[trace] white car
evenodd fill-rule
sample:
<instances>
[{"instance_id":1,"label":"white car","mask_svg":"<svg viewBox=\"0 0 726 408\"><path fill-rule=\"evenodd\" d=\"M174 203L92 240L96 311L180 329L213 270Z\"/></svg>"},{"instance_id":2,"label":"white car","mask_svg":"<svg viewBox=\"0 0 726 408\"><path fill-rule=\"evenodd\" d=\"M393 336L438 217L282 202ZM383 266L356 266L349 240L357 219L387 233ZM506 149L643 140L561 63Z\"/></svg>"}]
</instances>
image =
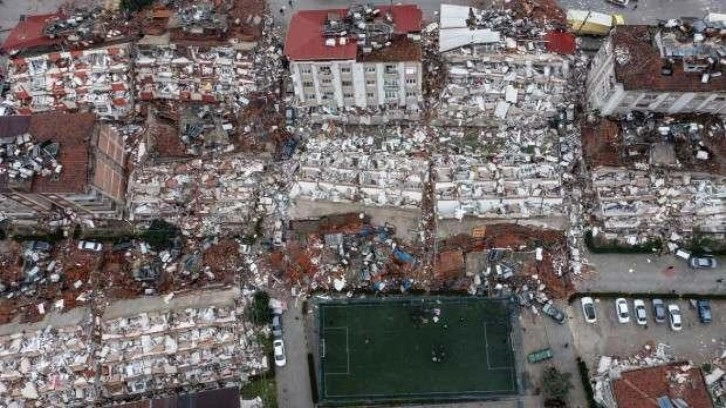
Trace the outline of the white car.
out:
<instances>
[{"instance_id":1,"label":"white car","mask_svg":"<svg viewBox=\"0 0 726 408\"><path fill-rule=\"evenodd\" d=\"M101 251L103 247L101 243L90 241L79 241L78 245L78 249L82 250L86 250L90 251L99 252Z\"/></svg>"},{"instance_id":2,"label":"white car","mask_svg":"<svg viewBox=\"0 0 726 408\"><path fill-rule=\"evenodd\" d=\"M634 314L636 321L638 325L647 325L647 315L645 303L642 299L635 299L633 302Z\"/></svg>"},{"instance_id":3,"label":"white car","mask_svg":"<svg viewBox=\"0 0 726 408\"><path fill-rule=\"evenodd\" d=\"M630 321L630 317L629 313L628 306L626 299L622 298L618 298L615 302L616 308L616 312L619 323L627 323Z\"/></svg>"},{"instance_id":4,"label":"white car","mask_svg":"<svg viewBox=\"0 0 726 408\"><path fill-rule=\"evenodd\" d=\"M682 317L679 306L674 304L668 304L668 310L670 326L673 331L680 331L682 328Z\"/></svg>"},{"instance_id":5,"label":"white car","mask_svg":"<svg viewBox=\"0 0 726 408\"><path fill-rule=\"evenodd\" d=\"M285 366L286 364L285 349L283 340L279 339L273 341L275 365L281 367Z\"/></svg>"},{"instance_id":6,"label":"white car","mask_svg":"<svg viewBox=\"0 0 726 408\"><path fill-rule=\"evenodd\" d=\"M596 311L594 303L592 297L584 297L581 299L581 303L586 323L597 323Z\"/></svg>"}]
</instances>

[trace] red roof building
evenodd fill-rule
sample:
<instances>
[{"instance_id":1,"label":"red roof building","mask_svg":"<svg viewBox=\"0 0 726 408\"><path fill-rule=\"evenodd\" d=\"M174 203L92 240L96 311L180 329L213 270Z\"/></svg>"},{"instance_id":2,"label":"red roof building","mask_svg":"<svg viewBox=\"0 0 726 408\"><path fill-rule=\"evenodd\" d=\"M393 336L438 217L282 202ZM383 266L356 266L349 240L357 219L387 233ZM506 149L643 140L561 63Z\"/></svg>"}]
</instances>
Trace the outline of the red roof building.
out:
<instances>
[{"instance_id":1,"label":"red roof building","mask_svg":"<svg viewBox=\"0 0 726 408\"><path fill-rule=\"evenodd\" d=\"M323 33L323 28L329 17L343 19L348 15L348 9L328 9L326 10L303 10L294 14L290 23L285 44L285 54L290 60L299 61L334 60L351 60L357 58L358 46L355 41L348 41L343 44L338 43L334 46L326 46L326 38ZM415 33L421 31L422 17L422 10L415 5L397 5L392 7L388 6L377 7L380 17L388 14L392 17L393 35L405 35L409 33Z\"/></svg>"},{"instance_id":2,"label":"red roof building","mask_svg":"<svg viewBox=\"0 0 726 408\"><path fill-rule=\"evenodd\" d=\"M620 378L613 381L612 389L619 408L630 408L659 407L658 401L662 399L679 399L687 403L689 407L709 408L713 406L700 369L684 363L664 365L623 372Z\"/></svg>"},{"instance_id":3,"label":"red roof building","mask_svg":"<svg viewBox=\"0 0 726 408\"><path fill-rule=\"evenodd\" d=\"M13 28L5 42L3 43L2 47L6 52L38 47L49 47L60 43L60 38L52 39L44 33L44 29L49 21L59 18L60 14L50 14L30 16L21 21Z\"/></svg>"}]
</instances>

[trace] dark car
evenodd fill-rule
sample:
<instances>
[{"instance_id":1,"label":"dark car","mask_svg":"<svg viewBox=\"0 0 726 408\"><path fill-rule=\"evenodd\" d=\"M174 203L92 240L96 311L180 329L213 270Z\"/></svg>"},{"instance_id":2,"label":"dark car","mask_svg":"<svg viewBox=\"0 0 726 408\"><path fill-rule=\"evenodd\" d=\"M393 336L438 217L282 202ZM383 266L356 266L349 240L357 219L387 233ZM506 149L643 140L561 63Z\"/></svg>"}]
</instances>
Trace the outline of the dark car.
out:
<instances>
[{"instance_id":1,"label":"dark car","mask_svg":"<svg viewBox=\"0 0 726 408\"><path fill-rule=\"evenodd\" d=\"M44 241L27 241L23 243L24 248L31 251L50 252L52 248L52 244L49 243Z\"/></svg>"},{"instance_id":2,"label":"dark car","mask_svg":"<svg viewBox=\"0 0 726 408\"><path fill-rule=\"evenodd\" d=\"M545 314L549 316L555 321L560 324L564 323L566 317L564 313L553 305L549 303L543 306L542 310Z\"/></svg>"},{"instance_id":3,"label":"dark car","mask_svg":"<svg viewBox=\"0 0 726 408\"><path fill-rule=\"evenodd\" d=\"M660 323L665 322L667 312L663 300L657 298L652 300L653 311L653 315L656 322Z\"/></svg>"},{"instance_id":4,"label":"dark car","mask_svg":"<svg viewBox=\"0 0 726 408\"><path fill-rule=\"evenodd\" d=\"M278 314L274 314L272 318L272 326L273 338L278 339L282 337L282 322L281 315Z\"/></svg>"},{"instance_id":5,"label":"dark car","mask_svg":"<svg viewBox=\"0 0 726 408\"><path fill-rule=\"evenodd\" d=\"M697 307L699 319L702 323L711 323L712 319L712 313L709 301L707 300L697 300Z\"/></svg>"}]
</instances>

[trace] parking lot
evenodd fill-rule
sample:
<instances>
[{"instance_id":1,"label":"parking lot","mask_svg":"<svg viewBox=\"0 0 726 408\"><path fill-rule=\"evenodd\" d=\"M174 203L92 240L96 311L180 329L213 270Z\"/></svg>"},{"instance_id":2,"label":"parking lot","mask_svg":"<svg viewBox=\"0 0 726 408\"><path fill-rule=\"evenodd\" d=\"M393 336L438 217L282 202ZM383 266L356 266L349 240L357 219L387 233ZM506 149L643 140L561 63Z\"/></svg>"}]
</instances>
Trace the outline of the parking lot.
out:
<instances>
[{"instance_id":1,"label":"parking lot","mask_svg":"<svg viewBox=\"0 0 726 408\"><path fill-rule=\"evenodd\" d=\"M597 313L597 323L591 324L585 322L579 298L574 300L568 308L569 322L577 352L591 367L597 357L602 355L626 357L634 355L641 351L646 344L655 346L659 343L664 343L670 346L670 354L678 359L690 360L697 365L722 354L726 346L726 301L710 301L713 320L709 325L700 323L696 309L685 299L664 299L665 304L675 304L679 306L682 314L683 327L681 331L676 332L670 329L667 319L665 323L654 323L651 299L645 299L648 325L639 325L635 323L632 298L627 298L630 315L630 323L619 323L616 314L614 298L600 298L594 297Z\"/></svg>"}]
</instances>

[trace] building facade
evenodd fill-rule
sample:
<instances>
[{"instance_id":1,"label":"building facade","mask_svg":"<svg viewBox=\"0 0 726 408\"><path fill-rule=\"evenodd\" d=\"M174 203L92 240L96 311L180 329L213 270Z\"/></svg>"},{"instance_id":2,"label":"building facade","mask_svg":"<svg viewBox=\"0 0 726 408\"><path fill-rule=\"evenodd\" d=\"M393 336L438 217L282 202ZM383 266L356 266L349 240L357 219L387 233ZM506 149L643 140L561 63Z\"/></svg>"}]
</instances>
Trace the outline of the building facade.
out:
<instances>
[{"instance_id":1,"label":"building facade","mask_svg":"<svg viewBox=\"0 0 726 408\"><path fill-rule=\"evenodd\" d=\"M6 153L0 169L0 211L4 217L16 221L35 221L61 211L72 212L81 218L96 219L119 219L122 213L126 186L124 166L125 156L123 138L113 127L98 123L93 114L72 114L50 113L41 115L0 117L0 140ZM26 154L17 154L23 151L30 152Z\"/></svg>"},{"instance_id":2,"label":"building facade","mask_svg":"<svg viewBox=\"0 0 726 408\"><path fill-rule=\"evenodd\" d=\"M687 22L671 29L645 26L617 26L593 59L587 82L587 96L590 109L598 111L603 115L621 114L636 110L669 113L706 113L726 115L726 63L722 56L726 51L723 41L724 29L710 30L714 28L726 26L724 22L706 19Z\"/></svg>"},{"instance_id":3,"label":"building facade","mask_svg":"<svg viewBox=\"0 0 726 408\"><path fill-rule=\"evenodd\" d=\"M418 110L418 105L422 98L422 54L419 36L422 14L418 6L404 5L374 9L365 7L330 10L300 11L293 16L286 41L285 52L290 64L291 77L296 101L301 106L318 106L335 108L354 107L362 108L387 106Z\"/></svg>"}]
</instances>

